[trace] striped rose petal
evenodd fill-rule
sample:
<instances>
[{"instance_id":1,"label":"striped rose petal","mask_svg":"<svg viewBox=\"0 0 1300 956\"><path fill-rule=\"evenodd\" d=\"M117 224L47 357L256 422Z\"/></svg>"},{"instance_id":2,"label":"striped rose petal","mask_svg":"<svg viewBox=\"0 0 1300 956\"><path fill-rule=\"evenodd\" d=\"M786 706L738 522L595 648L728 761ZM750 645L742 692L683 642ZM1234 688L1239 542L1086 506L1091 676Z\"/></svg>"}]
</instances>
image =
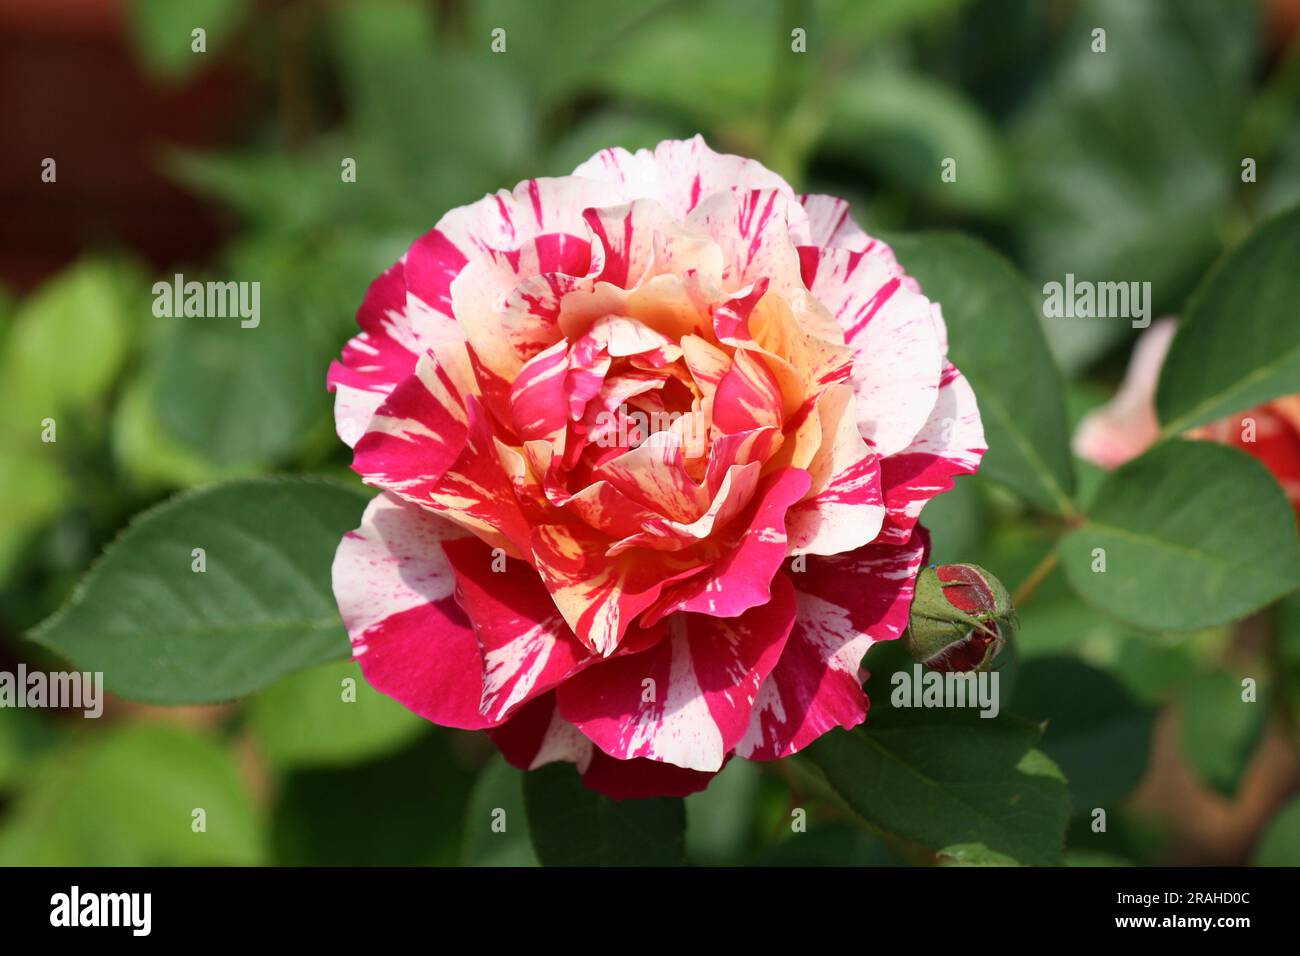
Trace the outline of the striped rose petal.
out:
<instances>
[{"instance_id":1,"label":"striped rose petal","mask_svg":"<svg viewBox=\"0 0 1300 956\"><path fill-rule=\"evenodd\" d=\"M449 521L388 494L380 494L366 507L360 527L346 535L340 544L332 566L333 589L355 656L369 684L427 719L445 726L476 730L494 723L479 710L483 694L482 666L477 641L469 621L454 597L454 577L443 547L466 534Z\"/></svg>"},{"instance_id":2,"label":"striped rose petal","mask_svg":"<svg viewBox=\"0 0 1300 956\"><path fill-rule=\"evenodd\" d=\"M722 617L734 617L752 608L767 604L770 598L773 579L789 551L786 523L792 505L805 495L809 486L809 475L800 469L787 469L766 478L747 513L701 544L693 553L711 558L707 571L665 588L663 598L645 612L644 621L651 624L674 612L687 611Z\"/></svg>"},{"instance_id":3,"label":"striped rose petal","mask_svg":"<svg viewBox=\"0 0 1300 956\"><path fill-rule=\"evenodd\" d=\"M556 712L553 693L525 706L505 724L488 732L508 762L524 771L560 761L574 763L586 786L616 800L656 797L683 797L704 789L716 774L685 769L666 763L645 759L617 760L596 749L585 736Z\"/></svg>"},{"instance_id":4,"label":"striped rose petal","mask_svg":"<svg viewBox=\"0 0 1300 956\"><path fill-rule=\"evenodd\" d=\"M973 392L964 377L951 364L945 364L938 400L929 419L909 447L898 454L883 460L881 467L881 480L887 514L878 540L898 544L908 541L925 504L934 497L952 489L955 476L975 473L986 448L983 430Z\"/></svg>"},{"instance_id":5,"label":"striped rose petal","mask_svg":"<svg viewBox=\"0 0 1300 956\"><path fill-rule=\"evenodd\" d=\"M944 359L942 346L928 300L905 287L896 268L878 255L825 248L814 257L805 256L804 278L812 294L834 315L853 354L853 382L857 398L857 417L863 436L874 445L879 455L890 456L907 447L926 421L936 401Z\"/></svg>"},{"instance_id":6,"label":"striped rose petal","mask_svg":"<svg viewBox=\"0 0 1300 956\"><path fill-rule=\"evenodd\" d=\"M618 189L626 201L641 198L653 199L668 209L677 221L683 221L704 197L731 190L774 189L794 199L793 190L781 177L752 159L713 152L700 135L685 141L664 141L652 151L643 149L632 153L618 147L602 150L575 170L574 177L606 183Z\"/></svg>"},{"instance_id":7,"label":"striped rose petal","mask_svg":"<svg viewBox=\"0 0 1300 956\"><path fill-rule=\"evenodd\" d=\"M852 389L845 384L827 388L817 400L814 416L820 438L817 449L806 466L811 482L808 495L791 509L787 522L792 552L825 555L851 551L874 540L879 532L885 515L879 458L863 439L853 416Z\"/></svg>"},{"instance_id":8,"label":"striped rose petal","mask_svg":"<svg viewBox=\"0 0 1300 956\"><path fill-rule=\"evenodd\" d=\"M485 728L516 767L573 762L588 786L620 799L699 790L735 754L764 760L793 753L830 728L854 726L867 714L857 668L870 642L898 637L927 541L918 520L925 502L977 467L985 445L973 394L947 359L947 333L939 304L927 300L887 247L858 228L842 199L795 193L783 179L752 160L715 153L699 137L642 151L603 150L567 178L528 180L447 214L372 285L357 317L362 327L328 375L340 435L354 447L354 469L384 493L339 550L334 586L357 654L374 685L439 723Z\"/></svg>"},{"instance_id":9,"label":"striped rose petal","mask_svg":"<svg viewBox=\"0 0 1300 956\"><path fill-rule=\"evenodd\" d=\"M701 561L688 555L663 552L656 563L647 562L641 552L607 555L608 540L587 525L541 525L532 530L532 553L538 570L562 616L585 646L604 656L612 655L639 614L653 603L667 584L698 572L703 566Z\"/></svg>"},{"instance_id":10,"label":"striped rose petal","mask_svg":"<svg viewBox=\"0 0 1300 956\"><path fill-rule=\"evenodd\" d=\"M550 690L597 658L576 639L556 608L535 570L521 561L499 559L487 545L473 537L444 542L443 551L455 576L457 600L473 626L482 657L483 688L480 711L492 724L499 723L525 702Z\"/></svg>"},{"instance_id":11,"label":"striped rose petal","mask_svg":"<svg viewBox=\"0 0 1300 956\"><path fill-rule=\"evenodd\" d=\"M773 583L771 603L738 617L726 618L681 613L669 619L667 637L646 652L606 661L583 671L557 689L558 711L606 754L621 760L641 757L703 772L716 772L747 730L758 689L780 656L795 617L794 591L787 579L779 576Z\"/></svg>"},{"instance_id":12,"label":"striped rose petal","mask_svg":"<svg viewBox=\"0 0 1300 956\"><path fill-rule=\"evenodd\" d=\"M928 547L920 534L903 546L872 544L850 554L808 558L805 571L789 575L796 589L797 617L780 659L759 692L747 732L735 750L748 759L776 759L797 752L834 727L852 728L865 721L868 705L860 673L861 659L874 642L899 638L907 624L915 581Z\"/></svg>"}]
</instances>

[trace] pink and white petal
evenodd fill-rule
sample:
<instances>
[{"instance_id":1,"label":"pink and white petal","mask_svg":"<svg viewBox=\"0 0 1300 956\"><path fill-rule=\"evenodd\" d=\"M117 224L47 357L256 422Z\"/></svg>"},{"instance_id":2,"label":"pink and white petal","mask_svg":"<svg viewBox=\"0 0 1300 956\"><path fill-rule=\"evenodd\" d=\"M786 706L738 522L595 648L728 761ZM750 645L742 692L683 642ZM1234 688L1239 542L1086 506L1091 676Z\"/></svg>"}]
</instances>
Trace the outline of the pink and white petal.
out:
<instances>
[{"instance_id":1,"label":"pink and white petal","mask_svg":"<svg viewBox=\"0 0 1300 956\"><path fill-rule=\"evenodd\" d=\"M353 654L370 685L426 719L448 727L480 730L493 722L481 714L479 705L483 695L482 662L474 632L454 596L454 576L442 546L466 534L442 517L383 493L368 504L359 528L345 535L335 555L332 572L334 594L352 645Z\"/></svg>"},{"instance_id":2,"label":"pink and white petal","mask_svg":"<svg viewBox=\"0 0 1300 956\"><path fill-rule=\"evenodd\" d=\"M558 610L582 643L595 652L607 657L614 653L640 613L657 599L666 585L697 572L702 566L697 560L673 553L660 556L653 562L644 561L644 556L631 553L612 556L605 554L609 538L584 525L542 525L532 529L532 551L536 566Z\"/></svg>"},{"instance_id":3,"label":"pink and white petal","mask_svg":"<svg viewBox=\"0 0 1300 956\"><path fill-rule=\"evenodd\" d=\"M428 505L469 530L494 547L501 547L514 557L528 559L531 553L529 525L516 495L513 475L517 462L503 462L499 444L492 432L488 414L477 397L470 395L467 404L468 419L465 444L459 457L429 489L425 499Z\"/></svg>"},{"instance_id":4,"label":"pink and white petal","mask_svg":"<svg viewBox=\"0 0 1300 956\"><path fill-rule=\"evenodd\" d=\"M861 437L853 411L853 392L846 384L825 389L816 404L822 442L806 467L812 479L808 496L790 509L786 521L791 553L826 555L851 551L875 540L886 515L878 457Z\"/></svg>"},{"instance_id":5,"label":"pink and white petal","mask_svg":"<svg viewBox=\"0 0 1300 956\"><path fill-rule=\"evenodd\" d=\"M586 224L580 220L581 236L566 232L546 232L529 236L517 246L478 249L461 268L446 291L450 306L466 337L488 370L510 380L521 365L563 337L558 325L562 299L576 289L592 287L595 274L603 268L603 253L592 249Z\"/></svg>"},{"instance_id":6,"label":"pink and white petal","mask_svg":"<svg viewBox=\"0 0 1300 956\"><path fill-rule=\"evenodd\" d=\"M488 546L474 538L464 538L443 543L444 552L456 578L456 598L472 624L482 654L483 690L480 710L486 718L498 724L527 701L550 690L594 659L563 621L536 571L525 563L498 557Z\"/></svg>"},{"instance_id":7,"label":"pink and white petal","mask_svg":"<svg viewBox=\"0 0 1300 956\"><path fill-rule=\"evenodd\" d=\"M724 433L735 433L768 426L780 427L783 422L785 397L776 376L770 369L765 358L754 350L741 348L735 352L731 367L719 383L712 408L713 424Z\"/></svg>"},{"instance_id":8,"label":"pink and white petal","mask_svg":"<svg viewBox=\"0 0 1300 956\"><path fill-rule=\"evenodd\" d=\"M442 362L435 355L424 355L417 364L414 373L397 386L371 417L365 433L355 444L352 467L366 482L420 503L427 502L429 493L461 454L468 438L466 402L469 397L455 372L455 362L445 349Z\"/></svg>"},{"instance_id":9,"label":"pink and white petal","mask_svg":"<svg viewBox=\"0 0 1300 956\"><path fill-rule=\"evenodd\" d=\"M387 391L353 387L345 383L349 376L346 368L335 361L330 367L328 381L330 390L335 392L334 415L337 435L348 446L354 446L364 433L372 417L387 396Z\"/></svg>"},{"instance_id":10,"label":"pink and white petal","mask_svg":"<svg viewBox=\"0 0 1300 956\"><path fill-rule=\"evenodd\" d=\"M622 193L624 202L642 198L654 199L666 207L678 221L684 220L703 198L718 192L732 190L775 189L794 199L793 190L781 177L754 160L734 155L715 153L698 134L690 140L661 142L653 151L642 149L632 153L619 147L602 150L575 170L575 176L612 184Z\"/></svg>"},{"instance_id":11,"label":"pink and white petal","mask_svg":"<svg viewBox=\"0 0 1300 956\"><path fill-rule=\"evenodd\" d=\"M749 317L770 288L767 277L760 277L754 282L737 289L731 294L710 305L708 311L715 336L721 342L732 345L750 344L753 340L749 330Z\"/></svg>"},{"instance_id":12,"label":"pink and white petal","mask_svg":"<svg viewBox=\"0 0 1300 956\"><path fill-rule=\"evenodd\" d=\"M803 194L798 197L808 217L810 238L809 246L843 248L852 251L862 251L868 248L872 240L851 218L850 204L845 199L823 194Z\"/></svg>"},{"instance_id":13,"label":"pink and white petal","mask_svg":"<svg viewBox=\"0 0 1300 956\"><path fill-rule=\"evenodd\" d=\"M463 333L449 316L434 313L408 312L405 262L401 259L372 282L357 313L357 321L362 331L345 345L339 361L332 364L327 380L329 389L336 392L335 415L338 434L350 447L359 439L374 412L395 386L413 372L418 358L428 350L442 344L463 340Z\"/></svg>"},{"instance_id":14,"label":"pink and white petal","mask_svg":"<svg viewBox=\"0 0 1300 956\"><path fill-rule=\"evenodd\" d=\"M665 586L662 598L645 612L642 621L650 625L679 610L727 618L739 616L752 608L766 605L771 597L772 582L789 552L786 521L790 508L806 494L809 484L808 474L800 469L789 468L766 477L756 494L750 510L714 537L705 541L692 554L712 557L711 565L705 573Z\"/></svg>"},{"instance_id":15,"label":"pink and white petal","mask_svg":"<svg viewBox=\"0 0 1300 956\"><path fill-rule=\"evenodd\" d=\"M509 763L524 771L561 761L575 764L585 786L615 800L660 797L682 797L704 789L715 774L697 772L646 759L617 760L597 750L585 736L556 712L553 693L538 698L521 708L504 724L487 732Z\"/></svg>"},{"instance_id":16,"label":"pink and white petal","mask_svg":"<svg viewBox=\"0 0 1300 956\"><path fill-rule=\"evenodd\" d=\"M681 437L672 432L662 432L634 448L602 463L596 471L596 476L606 480L633 500L669 520L688 522L695 520L706 510L710 502L710 495L698 486L687 472L684 464Z\"/></svg>"},{"instance_id":17,"label":"pink and white petal","mask_svg":"<svg viewBox=\"0 0 1300 956\"><path fill-rule=\"evenodd\" d=\"M650 359L652 367L659 368L681 356L681 350L670 338L641 322L628 316L610 315L599 318L584 336L574 343L573 349L579 362L590 361L584 356L602 350L612 357L642 356Z\"/></svg>"},{"instance_id":18,"label":"pink and white petal","mask_svg":"<svg viewBox=\"0 0 1300 956\"><path fill-rule=\"evenodd\" d=\"M636 396L663 388L669 379L663 371L652 371L637 369L628 369L605 377L597 397L598 410L612 412Z\"/></svg>"},{"instance_id":19,"label":"pink and white petal","mask_svg":"<svg viewBox=\"0 0 1300 956\"><path fill-rule=\"evenodd\" d=\"M435 230L447 244L471 259L490 251L516 249L537 236L552 233L587 236L589 231L582 214L587 208L614 205L627 201L619 190L606 183L572 177L526 179L510 191L500 190L468 205L450 211L437 223Z\"/></svg>"},{"instance_id":20,"label":"pink and white petal","mask_svg":"<svg viewBox=\"0 0 1300 956\"><path fill-rule=\"evenodd\" d=\"M562 336L556 324L547 324L531 313L512 313L507 310L507 300L514 288L505 278L502 266L487 253L468 262L453 282L451 290L452 306L467 339L485 368L507 380L513 380L522 366L539 352L561 340Z\"/></svg>"},{"instance_id":21,"label":"pink and white petal","mask_svg":"<svg viewBox=\"0 0 1300 956\"><path fill-rule=\"evenodd\" d=\"M528 361L517 374L510 389L510 403L514 429L522 441L545 440L553 442L566 428L569 420L566 384L568 369L568 342L561 340Z\"/></svg>"},{"instance_id":22,"label":"pink and white petal","mask_svg":"<svg viewBox=\"0 0 1300 956\"><path fill-rule=\"evenodd\" d=\"M926 557L925 539L920 533L903 546L873 544L850 554L809 558L805 571L792 574L797 596L797 619L778 663L760 690L747 732L737 746L737 754L755 760L777 759L798 752L833 727L851 728L864 721L869 704L862 687L861 660L872 643L899 638L907 624L916 577Z\"/></svg>"},{"instance_id":23,"label":"pink and white petal","mask_svg":"<svg viewBox=\"0 0 1300 956\"><path fill-rule=\"evenodd\" d=\"M880 541L901 544L909 539L926 502L951 489L955 476L975 473L987 447L974 393L965 379L954 366L946 363L938 399L930 418L909 447L881 462L881 480L887 513L880 535Z\"/></svg>"},{"instance_id":24,"label":"pink and white petal","mask_svg":"<svg viewBox=\"0 0 1300 956\"><path fill-rule=\"evenodd\" d=\"M681 550L709 537L716 529L725 528L751 501L760 478L761 462L755 461L729 467L706 511L692 522L671 521L655 515L644 521L638 531L612 543L606 553L611 556L639 547L654 550Z\"/></svg>"},{"instance_id":25,"label":"pink and white petal","mask_svg":"<svg viewBox=\"0 0 1300 956\"><path fill-rule=\"evenodd\" d=\"M671 214L658 202L648 199L639 199L630 203L584 211L584 218L595 240L603 250L603 268L596 277L599 281L608 282L625 289L638 285L647 273L655 257L655 236L675 225Z\"/></svg>"},{"instance_id":26,"label":"pink and white petal","mask_svg":"<svg viewBox=\"0 0 1300 956\"><path fill-rule=\"evenodd\" d=\"M410 314L432 317L438 315L454 319L450 293L451 284L470 259L473 249L460 247L441 228L435 227L414 242L404 255L405 273L404 306Z\"/></svg>"},{"instance_id":27,"label":"pink and white petal","mask_svg":"<svg viewBox=\"0 0 1300 956\"><path fill-rule=\"evenodd\" d=\"M615 539L637 534L645 523L662 520L658 514L637 503L606 481L598 481L584 487L575 494L553 497L552 502L567 509L578 516L591 527Z\"/></svg>"},{"instance_id":28,"label":"pink and white petal","mask_svg":"<svg viewBox=\"0 0 1300 956\"><path fill-rule=\"evenodd\" d=\"M489 411L499 433L516 445L521 441L515 431L511 401L511 382L503 377L488 370L471 347L466 346L467 353L476 389L483 404Z\"/></svg>"},{"instance_id":29,"label":"pink and white petal","mask_svg":"<svg viewBox=\"0 0 1300 956\"><path fill-rule=\"evenodd\" d=\"M792 234L807 231L806 215L793 196L776 189L742 190L742 188L717 192L704 198L690 213L686 223L708 235L722 250L725 264L722 276L723 287L730 291L751 285L764 278L773 290L785 296L804 288L801 277L800 258Z\"/></svg>"},{"instance_id":30,"label":"pink and white petal","mask_svg":"<svg viewBox=\"0 0 1300 956\"><path fill-rule=\"evenodd\" d=\"M758 428L720 435L710 442L704 482L711 495L715 494L732 467L757 462L767 462L782 445L783 437L781 430L771 425Z\"/></svg>"},{"instance_id":31,"label":"pink and white petal","mask_svg":"<svg viewBox=\"0 0 1300 956\"><path fill-rule=\"evenodd\" d=\"M590 760L582 779L585 786L615 800L652 798L657 797L683 797L704 790L717 773L703 772L678 767L672 764L641 758L626 760L615 759L593 747Z\"/></svg>"},{"instance_id":32,"label":"pink and white petal","mask_svg":"<svg viewBox=\"0 0 1300 956\"><path fill-rule=\"evenodd\" d=\"M682 338L680 342L684 361L703 397L712 398L718 385L731 366L731 356L726 352L697 335L690 335Z\"/></svg>"},{"instance_id":33,"label":"pink and white petal","mask_svg":"<svg viewBox=\"0 0 1300 956\"><path fill-rule=\"evenodd\" d=\"M869 252L892 262L896 261L892 249L883 241L873 238L860 228L851 216L850 203L840 198L822 194L805 194L798 197L809 219L810 245L816 247L845 249L856 252Z\"/></svg>"},{"instance_id":34,"label":"pink and white petal","mask_svg":"<svg viewBox=\"0 0 1300 956\"><path fill-rule=\"evenodd\" d=\"M1177 319L1167 318L1156 323L1141 336L1135 348L1123 382L1110 402L1085 416L1078 427L1072 442L1074 452L1081 458L1106 469L1113 469L1138 456L1157 440L1160 427L1155 412L1155 396L1160 370L1177 328Z\"/></svg>"},{"instance_id":35,"label":"pink and white petal","mask_svg":"<svg viewBox=\"0 0 1300 956\"><path fill-rule=\"evenodd\" d=\"M844 331L846 343L853 352L853 377L860 430L883 458L907 448L928 418L937 398L944 358L929 301L906 287L886 262L878 256L834 249L823 250L809 291L831 311Z\"/></svg>"},{"instance_id":36,"label":"pink and white petal","mask_svg":"<svg viewBox=\"0 0 1300 956\"><path fill-rule=\"evenodd\" d=\"M868 455L838 474L826 487L792 507L787 516L787 529L790 554L832 555L851 551L876 539L880 532L887 513L882 489L881 466L875 455Z\"/></svg>"},{"instance_id":37,"label":"pink and white petal","mask_svg":"<svg viewBox=\"0 0 1300 956\"><path fill-rule=\"evenodd\" d=\"M527 771L556 762L573 762L581 773L586 770L595 752L594 746L577 728L560 716L556 708L554 693L546 693L521 706L504 724L488 730L488 735L508 762L519 769Z\"/></svg>"},{"instance_id":38,"label":"pink and white petal","mask_svg":"<svg viewBox=\"0 0 1300 956\"><path fill-rule=\"evenodd\" d=\"M481 260L495 263L499 283L496 295L486 301L501 301L498 316L499 335L513 343L516 350L525 361L538 351L561 337L558 325L565 298L576 291L590 289L603 266L603 251L586 238L565 234L547 234L536 237L517 250L492 253ZM484 327L491 328L490 319Z\"/></svg>"},{"instance_id":39,"label":"pink and white petal","mask_svg":"<svg viewBox=\"0 0 1300 956\"><path fill-rule=\"evenodd\" d=\"M782 576L773 582L771 602L740 617L724 618L679 613L668 620L667 637L645 652L606 661L588 668L556 690L560 713L603 751L616 759L646 758L701 772L716 772L747 730L758 689L779 658L795 618L794 593L789 581Z\"/></svg>"}]
</instances>

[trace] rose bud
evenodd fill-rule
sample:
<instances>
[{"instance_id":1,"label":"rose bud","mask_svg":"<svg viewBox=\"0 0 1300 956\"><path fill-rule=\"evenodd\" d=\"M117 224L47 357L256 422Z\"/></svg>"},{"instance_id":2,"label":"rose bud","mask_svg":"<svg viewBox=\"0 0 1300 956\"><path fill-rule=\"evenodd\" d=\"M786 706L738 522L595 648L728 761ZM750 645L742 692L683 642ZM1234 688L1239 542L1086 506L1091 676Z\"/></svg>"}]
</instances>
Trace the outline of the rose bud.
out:
<instances>
[{"instance_id":1,"label":"rose bud","mask_svg":"<svg viewBox=\"0 0 1300 956\"><path fill-rule=\"evenodd\" d=\"M1000 581L983 568L969 563L925 568L918 577L908 628L902 639L910 654L930 669L943 672L987 669L1004 645L1014 635L1018 622L1010 596Z\"/></svg>"}]
</instances>

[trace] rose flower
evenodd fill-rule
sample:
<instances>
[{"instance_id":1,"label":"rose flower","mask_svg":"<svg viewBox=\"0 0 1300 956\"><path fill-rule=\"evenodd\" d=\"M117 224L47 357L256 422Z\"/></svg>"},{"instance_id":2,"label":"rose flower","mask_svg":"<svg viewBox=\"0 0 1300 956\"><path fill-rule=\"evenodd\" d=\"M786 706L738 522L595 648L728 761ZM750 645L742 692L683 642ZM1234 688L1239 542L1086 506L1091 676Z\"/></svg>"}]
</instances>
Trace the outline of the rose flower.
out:
<instances>
[{"instance_id":1,"label":"rose flower","mask_svg":"<svg viewBox=\"0 0 1300 956\"><path fill-rule=\"evenodd\" d=\"M338 548L333 587L359 664L371 685L438 725L487 731L509 761L524 769L562 760L576 763L587 785L620 799L700 790L732 755L765 761L793 754L833 727L855 727L867 717L859 664L869 646L901 635L928 542L917 522L924 503L978 467L985 441L972 389L949 362L943 317L885 247L855 226L842 199L796 194L781 178L753 160L714 153L699 137L640 151L603 150L568 177L530 180L450 212L372 284L357 315L361 330L330 370L339 436L354 448L353 469L380 492Z\"/></svg>"}]
</instances>

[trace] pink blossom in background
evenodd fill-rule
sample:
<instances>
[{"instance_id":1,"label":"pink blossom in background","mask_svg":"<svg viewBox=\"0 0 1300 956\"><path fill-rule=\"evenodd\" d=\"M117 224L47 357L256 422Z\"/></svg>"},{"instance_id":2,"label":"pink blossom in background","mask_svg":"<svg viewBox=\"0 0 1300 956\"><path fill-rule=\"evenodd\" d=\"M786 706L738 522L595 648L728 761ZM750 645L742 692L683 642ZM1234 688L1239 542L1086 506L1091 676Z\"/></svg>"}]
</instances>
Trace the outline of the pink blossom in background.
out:
<instances>
[{"instance_id":1,"label":"pink blossom in background","mask_svg":"<svg viewBox=\"0 0 1300 956\"><path fill-rule=\"evenodd\" d=\"M1177 328L1177 319L1167 317L1152 325L1137 342L1124 380L1112 401L1084 417L1075 433L1073 445L1076 455L1108 470L1124 464L1154 444L1160 431L1155 409L1155 398L1160 372ZM1184 437L1214 441L1242 449L1265 465L1279 482L1300 517L1300 395L1285 396L1189 431Z\"/></svg>"},{"instance_id":2,"label":"pink blossom in background","mask_svg":"<svg viewBox=\"0 0 1300 956\"><path fill-rule=\"evenodd\" d=\"M924 503L976 469L986 447L975 397L948 360L944 320L886 246L862 233L839 198L796 194L780 177L753 160L715 153L698 137L639 151L603 150L568 177L530 180L448 213L371 286L357 315L361 330L330 370L339 436L354 448L354 469L380 492L337 550L333 587L358 660L370 684L438 725L487 730L511 764L529 769L557 760L575 762L588 785L617 798L699 790L733 756L766 761L793 754L833 727L854 727L867 717L859 663L873 642L900 637L928 542L917 521ZM651 428L612 428L612 419L630 413Z\"/></svg>"}]
</instances>

